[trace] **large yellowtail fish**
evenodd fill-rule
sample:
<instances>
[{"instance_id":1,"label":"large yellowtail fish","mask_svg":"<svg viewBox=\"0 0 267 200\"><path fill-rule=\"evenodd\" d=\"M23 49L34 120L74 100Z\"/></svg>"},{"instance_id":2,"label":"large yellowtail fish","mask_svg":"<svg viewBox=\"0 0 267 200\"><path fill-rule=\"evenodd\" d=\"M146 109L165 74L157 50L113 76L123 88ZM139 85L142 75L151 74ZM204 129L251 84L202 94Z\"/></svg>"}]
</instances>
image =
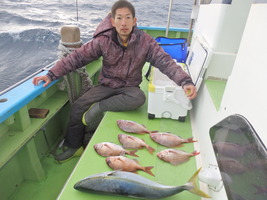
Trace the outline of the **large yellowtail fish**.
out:
<instances>
[{"instance_id":1,"label":"large yellowtail fish","mask_svg":"<svg viewBox=\"0 0 267 200\"><path fill-rule=\"evenodd\" d=\"M187 183L181 186L171 186L163 185L148 179L136 174L130 172L118 171L106 172L98 174L93 175L81 180L74 185L75 189L88 192L96 192L104 194L111 194L120 195L137 198L144 199L158 199L163 198L174 195L181 192L186 190L194 194L207 198L211 198L210 196L199 189L196 182L196 178L200 170L199 168L194 174Z\"/></svg>"}]
</instances>

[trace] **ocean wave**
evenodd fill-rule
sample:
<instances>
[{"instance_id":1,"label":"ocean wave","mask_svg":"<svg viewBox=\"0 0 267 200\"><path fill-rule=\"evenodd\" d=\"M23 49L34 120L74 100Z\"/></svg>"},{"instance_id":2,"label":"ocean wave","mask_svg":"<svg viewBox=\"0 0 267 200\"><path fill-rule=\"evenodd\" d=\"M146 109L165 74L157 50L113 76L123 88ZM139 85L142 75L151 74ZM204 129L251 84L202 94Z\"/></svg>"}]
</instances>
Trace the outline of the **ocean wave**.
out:
<instances>
[{"instance_id":1,"label":"ocean wave","mask_svg":"<svg viewBox=\"0 0 267 200\"><path fill-rule=\"evenodd\" d=\"M59 29L64 25L78 25L81 33L81 38L84 44L91 39L96 27L109 12L114 1L104 0L100 1L90 0L77 0L78 4L76 8L76 1L71 1L51 0L47 1L39 0L4 0L0 5L0 72L0 91L3 90L36 71L51 63L57 59L57 48L60 37L60 33ZM166 26L168 13L169 1L164 1L152 0L148 1L136 0L130 0L136 8L137 25L142 26ZM184 28L188 27L192 2L194 0L181 0L179 1L174 1L172 10L171 27L180 27Z\"/></svg>"},{"instance_id":2,"label":"ocean wave","mask_svg":"<svg viewBox=\"0 0 267 200\"><path fill-rule=\"evenodd\" d=\"M2 32L6 31L5 32L9 31L10 32L14 32L27 29L27 28L36 27L44 27L42 28L49 27L59 27L63 25L64 24L63 22L55 21L51 21L51 20L38 17L29 17L23 16L19 14L15 13L11 13L6 11L0 11L0 15L1 21L0 23L1 27L2 27L0 31Z\"/></svg>"},{"instance_id":3,"label":"ocean wave","mask_svg":"<svg viewBox=\"0 0 267 200\"><path fill-rule=\"evenodd\" d=\"M56 33L47 29L31 29L29 30L25 30L21 32L16 32L0 33L0 45L6 41L11 42L28 42L47 43L53 43L59 39L59 34Z\"/></svg>"},{"instance_id":4,"label":"ocean wave","mask_svg":"<svg viewBox=\"0 0 267 200\"><path fill-rule=\"evenodd\" d=\"M59 35L51 31L44 29L34 29L30 30L26 30L19 33L0 33L0 78L1 82L0 87L0 91L10 86L29 75L38 70L57 59L57 48L60 37Z\"/></svg>"}]
</instances>

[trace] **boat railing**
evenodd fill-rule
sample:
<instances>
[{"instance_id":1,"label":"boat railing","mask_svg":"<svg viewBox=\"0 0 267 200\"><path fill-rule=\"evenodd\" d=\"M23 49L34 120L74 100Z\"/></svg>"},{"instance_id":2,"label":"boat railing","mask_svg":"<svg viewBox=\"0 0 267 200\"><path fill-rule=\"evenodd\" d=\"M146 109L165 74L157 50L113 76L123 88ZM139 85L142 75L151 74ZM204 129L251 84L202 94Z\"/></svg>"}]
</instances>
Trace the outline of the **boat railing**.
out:
<instances>
[{"instance_id":1,"label":"boat railing","mask_svg":"<svg viewBox=\"0 0 267 200\"><path fill-rule=\"evenodd\" d=\"M56 60L51 63L42 68L35 72L23 79L9 87L0 92L0 96L1 96L14 88L20 85L26 81L32 78L40 73L44 71L47 71L58 61Z\"/></svg>"},{"instance_id":2,"label":"boat railing","mask_svg":"<svg viewBox=\"0 0 267 200\"><path fill-rule=\"evenodd\" d=\"M35 76L40 75L45 75L50 67L53 66L54 62L50 64L39 70L22 80L3 91L1 92L0 97L1 102L0 113L0 123L4 122L7 119L28 103L38 96L43 92L52 86L57 82L57 80L52 82L49 86L45 87L41 86L43 85L41 84L37 86L34 86L31 79Z\"/></svg>"}]
</instances>

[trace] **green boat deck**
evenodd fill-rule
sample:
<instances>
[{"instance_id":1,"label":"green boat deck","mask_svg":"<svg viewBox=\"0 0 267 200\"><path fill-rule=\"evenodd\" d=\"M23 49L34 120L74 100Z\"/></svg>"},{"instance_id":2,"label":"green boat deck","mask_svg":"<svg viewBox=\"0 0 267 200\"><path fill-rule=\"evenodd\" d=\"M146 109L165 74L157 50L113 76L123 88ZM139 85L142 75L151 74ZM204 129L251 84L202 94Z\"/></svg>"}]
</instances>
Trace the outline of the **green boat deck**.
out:
<instances>
[{"instance_id":1,"label":"green boat deck","mask_svg":"<svg viewBox=\"0 0 267 200\"><path fill-rule=\"evenodd\" d=\"M116 124L116 120L122 119L135 121L146 126L150 130L155 130L163 132L170 132L185 138L192 137L191 125L189 116L187 117L185 122L180 122L170 119L157 119L149 120L147 116L147 103L137 110L124 112L107 112L98 128L93 136L79 161L58 198L58 199L62 200L77 199L81 200L96 199L130 199L132 198L117 196L108 196L104 194L87 193L78 191L73 188L74 184L80 180L90 175L103 172L112 171L105 162L105 158L97 154L93 148L94 144L104 142L112 142L118 144L120 144L118 140L118 134L123 133ZM197 169L195 159L193 156L188 162L178 166L172 166L171 164L164 162L157 158L156 153L167 148L157 144L151 140L148 134L143 135L137 134L125 133L144 139L146 143L156 149L153 155L149 153L146 149L137 150L139 164L143 166L154 166L152 172L156 175L154 177L140 170L138 174L162 184L176 186L185 184ZM186 191L185 191L181 193L164 199L185 199L196 200L201 198ZM190 152L194 151L194 143L190 143L178 148ZM144 92L147 93L148 83L145 78L141 86ZM126 157L133 158L130 155Z\"/></svg>"},{"instance_id":2,"label":"green boat deck","mask_svg":"<svg viewBox=\"0 0 267 200\"><path fill-rule=\"evenodd\" d=\"M170 132L185 138L192 137L192 133L190 121L190 117L187 116L185 122L169 119L148 119L147 112L147 103L137 110L124 112L107 112L98 128L89 143L84 153L81 158L75 158L64 164L60 164L55 161L52 155L46 155L48 147L42 147L45 135L42 129L34 136L34 142L30 140L22 150L16 150L18 155L13 158L1 169L0 180L16 180L16 177L20 177L19 173L23 174L24 178L17 178L25 180L23 182L19 181L15 184L11 181L6 183L3 191L4 199L20 200L21 199L45 199L62 199L66 200L75 199L106 199L104 198L130 199L126 197L116 197L97 194L92 194L78 191L73 188L74 184L81 179L94 174L108 171L112 171L105 162L105 158L98 155L93 148L94 144L102 142L111 142L120 144L116 135L123 133L116 124L116 120L121 119L132 120L144 125L150 130L155 130L163 132ZM146 149L138 150L139 160L141 166L155 166L152 170L156 177L153 177L142 171L138 171L140 175L160 183L168 185L184 185L197 169L196 164L196 158L192 157L188 162L178 166L173 166L158 159L156 153L167 148L153 142L148 135L130 134L143 139L156 150L152 156ZM211 97L215 90L213 101L216 107L220 106L221 101L226 82L216 81L210 81L206 80L205 85L209 90ZM201 198L186 191L185 191L181 193L165 199L199 199ZM45 131L48 135L48 131L58 123L62 117L66 115L66 106L63 106L60 115L56 114L53 118L54 122L46 128L50 129ZM26 161L26 155L36 155L34 145L38 145L37 153L40 158L41 167L37 167L29 168L29 166L36 166L38 158ZM179 148L188 152L194 151L194 144L191 143ZM148 82L145 78L141 85L142 90L147 94L148 92ZM24 163L32 163L23 167L23 173L17 164L22 162L22 158ZM44 125L49 118L43 119L31 119L34 121L45 121L37 127ZM33 178L29 177L34 172L37 177ZM6 156L0 159L5 159L10 154L4 154ZM146 72L148 66L144 66L144 72ZM126 156L132 159L136 157ZM56 134L54 129L52 135ZM10 178L11 170L13 172ZM91 75L95 74L90 71ZM25 151L32 152L29 154ZM12 195L7 195L12 192ZM64 98L63 105L66 98Z\"/></svg>"}]
</instances>

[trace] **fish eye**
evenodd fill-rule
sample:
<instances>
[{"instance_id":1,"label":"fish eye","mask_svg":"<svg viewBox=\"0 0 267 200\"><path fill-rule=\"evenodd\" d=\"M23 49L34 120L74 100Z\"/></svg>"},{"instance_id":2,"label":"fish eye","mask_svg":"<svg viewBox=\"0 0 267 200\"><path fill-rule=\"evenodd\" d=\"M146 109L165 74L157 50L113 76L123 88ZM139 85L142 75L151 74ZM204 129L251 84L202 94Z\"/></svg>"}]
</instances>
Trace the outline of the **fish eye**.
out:
<instances>
[{"instance_id":1,"label":"fish eye","mask_svg":"<svg viewBox=\"0 0 267 200\"><path fill-rule=\"evenodd\" d=\"M161 157L159 158L163 158L166 157L162 154L158 155Z\"/></svg>"}]
</instances>

